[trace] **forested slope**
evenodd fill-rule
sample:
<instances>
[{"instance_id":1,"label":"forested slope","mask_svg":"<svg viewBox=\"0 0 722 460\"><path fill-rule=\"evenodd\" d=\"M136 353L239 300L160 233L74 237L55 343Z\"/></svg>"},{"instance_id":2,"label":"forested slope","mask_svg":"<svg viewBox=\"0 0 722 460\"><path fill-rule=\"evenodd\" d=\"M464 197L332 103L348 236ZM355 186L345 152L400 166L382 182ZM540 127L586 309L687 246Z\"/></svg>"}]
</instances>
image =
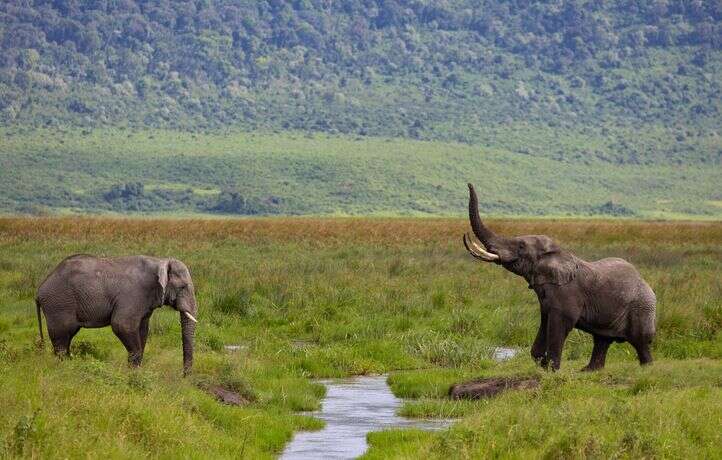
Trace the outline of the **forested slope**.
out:
<instances>
[{"instance_id":1,"label":"forested slope","mask_svg":"<svg viewBox=\"0 0 722 460\"><path fill-rule=\"evenodd\" d=\"M96 124L130 123L154 126L195 128L236 124L247 128L306 129L320 131L483 141L483 125L521 121L571 128L607 124L660 124L673 130L680 143L701 133L684 127L717 127L720 114L720 59L722 3L718 1L632 1L628 0L535 2L491 0L405 1L390 0L322 1L89 1L65 0L57 1L8 1L0 5L0 105L4 122ZM700 157L702 150L665 153L669 156Z\"/></svg>"}]
</instances>

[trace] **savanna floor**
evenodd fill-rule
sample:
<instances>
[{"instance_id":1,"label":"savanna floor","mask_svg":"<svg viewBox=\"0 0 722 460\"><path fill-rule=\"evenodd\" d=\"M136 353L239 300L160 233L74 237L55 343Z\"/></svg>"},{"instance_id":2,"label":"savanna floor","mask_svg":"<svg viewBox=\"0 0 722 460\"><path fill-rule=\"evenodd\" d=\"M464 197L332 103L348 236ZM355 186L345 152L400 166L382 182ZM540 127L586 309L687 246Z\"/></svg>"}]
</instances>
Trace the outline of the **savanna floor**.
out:
<instances>
[{"instance_id":1,"label":"savanna floor","mask_svg":"<svg viewBox=\"0 0 722 460\"><path fill-rule=\"evenodd\" d=\"M318 408L324 390L313 378L389 372L392 391L406 399L403 415L459 418L451 428L440 432L390 431L370 434L368 458L563 457L630 457L719 458L722 446L722 233L721 222L678 222L510 220L488 222L495 230L507 234L545 233L589 259L620 255L635 264L658 295L658 329L652 366L640 368L630 345L612 345L604 372L580 373L591 352L591 337L575 331L567 340L561 372L547 373L535 367L527 353L538 325L538 305L524 282L496 266L478 263L466 254L460 239L468 224L462 219L309 219L170 220L85 218L1 218L0 223L0 457L54 457L271 458L278 455L297 430L319 429L323 423L301 412ZM177 257L190 265L200 303L195 364L193 375L182 379L179 315L165 307L154 314L143 368L134 370L127 368L125 351L109 329L81 330L73 343L74 358L62 361L36 346L38 333L33 298L39 282L64 256L81 252L108 256L139 253ZM452 402L445 397L450 384L477 376L536 375L542 384L532 391L515 391L481 402ZM238 391L249 403L242 407L223 406L201 389L214 383ZM496 345L519 347L523 351L510 362L496 363L490 357ZM228 344L242 346L236 353L224 350Z\"/></svg>"}]
</instances>

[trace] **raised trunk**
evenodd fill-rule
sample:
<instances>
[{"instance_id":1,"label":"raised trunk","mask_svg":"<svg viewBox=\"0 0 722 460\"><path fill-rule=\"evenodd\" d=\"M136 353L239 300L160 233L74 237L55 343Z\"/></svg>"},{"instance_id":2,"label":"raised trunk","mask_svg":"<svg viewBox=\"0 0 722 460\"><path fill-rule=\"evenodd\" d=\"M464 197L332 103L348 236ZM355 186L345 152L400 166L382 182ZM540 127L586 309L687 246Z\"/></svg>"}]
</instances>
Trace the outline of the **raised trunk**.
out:
<instances>
[{"instance_id":1,"label":"raised trunk","mask_svg":"<svg viewBox=\"0 0 722 460\"><path fill-rule=\"evenodd\" d=\"M491 242L497 238L495 234L484 225L481 220L478 209L478 201L476 193L472 184L468 184L470 194L469 203L469 217L472 229L477 238L486 246L488 247Z\"/></svg>"},{"instance_id":2,"label":"raised trunk","mask_svg":"<svg viewBox=\"0 0 722 460\"><path fill-rule=\"evenodd\" d=\"M194 338L196 323L190 319L181 311L180 316L182 337L183 357L183 372L185 376L191 371L193 362L193 356Z\"/></svg>"}]
</instances>

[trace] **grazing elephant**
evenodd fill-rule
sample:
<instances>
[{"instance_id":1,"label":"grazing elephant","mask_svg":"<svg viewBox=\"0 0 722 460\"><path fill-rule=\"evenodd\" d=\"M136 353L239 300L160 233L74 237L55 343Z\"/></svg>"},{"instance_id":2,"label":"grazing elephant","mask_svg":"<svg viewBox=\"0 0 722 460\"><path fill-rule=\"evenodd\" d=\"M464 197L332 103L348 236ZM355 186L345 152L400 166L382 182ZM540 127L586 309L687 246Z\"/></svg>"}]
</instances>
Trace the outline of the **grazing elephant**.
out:
<instances>
[{"instance_id":1,"label":"grazing elephant","mask_svg":"<svg viewBox=\"0 0 722 460\"><path fill-rule=\"evenodd\" d=\"M495 263L524 278L537 295L541 309L541 323L531 350L532 357L545 367L550 362L553 370L559 369L564 341L573 327L592 334L594 342L591 360L583 370L596 370L604 367L607 350L612 342L629 342L635 349L642 365L652 362L649 346L655 334L655 320L656 300L654 292L630 263L620 258L607 258L593 262L587 262L562 249L549 236L533 235L508 238L495 234L483 224L479 216L477 195L470 183L469 217L473 231L484 247L480 246L464 234L464 244L471 255L480 260Z\"/></svg>"},{"instance_id":2,"label":"grazing elephant","mask_svg":"<svg viewBox=\"0 0 722 460\"><path fill-rule=\"evenodd\" d=\"M127 350L129 365L136 366L141 364L149 327L149 321L153 310L163 305L168 305L180 312L183 349L184 375L191 370L197 307L192 280L187 266L176 259L135 256L112 258L100 258L89 255L74 255L65 259L51 272L38 289L36 303L40 337L43 342L41 308L46 318L48 332L55 354L64 355L69 353L71 340L81 327L90 328L110 326Z\"/></svg>"}]
</instances>

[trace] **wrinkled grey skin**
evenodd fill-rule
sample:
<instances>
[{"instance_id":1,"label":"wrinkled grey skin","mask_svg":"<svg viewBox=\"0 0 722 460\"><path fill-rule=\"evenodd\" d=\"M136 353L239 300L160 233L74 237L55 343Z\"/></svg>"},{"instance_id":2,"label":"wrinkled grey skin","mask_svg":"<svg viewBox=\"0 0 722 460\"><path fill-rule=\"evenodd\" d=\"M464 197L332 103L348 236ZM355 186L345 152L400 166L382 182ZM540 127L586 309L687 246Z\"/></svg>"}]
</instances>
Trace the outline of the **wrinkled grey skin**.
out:
<instances>
[{"instance_id":1,"label":"wrinkled grey skin","mask_svg":"<svg viewBox=\"0 0 722 460\"><path fill-rule=\"evenodd\" d=\"M464 236L464 244L473 256L487 262L493 262L524 278L537 295L541 309L541 323L531 351L531 356L545 368L550 362L553 370L559 369L564 341L573 327L593 335L594 345L590 362L583 370L596 370L604 367L607 350L612 342L629 342L635 349L642 365L652 362L649 346L655 334L655 321L656 299L652 290L630 263L618 258L607 258L593 262L587 262L562 249L549 237L542 235L532 235L509 238L495 234L483 224L479 216L477 196L470 183L469 215L472 229L484 247L476 246L470 237Z\"/></svg>"},{"instance_id":2,"label":"wrinkled grey skin","mask_svg":"<svg viewBox=\"0 0 722 460\"><path fill-rule=\"evenodd\" d=\"M180 312L183 349L184 373L190 372L192 365L195 324L184 312L196 317L197 307L192 280L188 269L182 262L175 259L135 256L111 258L100 258L88 255L74 255L65 259L51 272L38 289L36 302L41 341L42 333L41 308L46 318L48 332L55 354L68 355L71 340L81 327L88 328L104 327L109 325L128 351L128 360L131 366L141 365L148 332L150 316L155 309L166 304Z\"/></svg>"}]
</instances>

